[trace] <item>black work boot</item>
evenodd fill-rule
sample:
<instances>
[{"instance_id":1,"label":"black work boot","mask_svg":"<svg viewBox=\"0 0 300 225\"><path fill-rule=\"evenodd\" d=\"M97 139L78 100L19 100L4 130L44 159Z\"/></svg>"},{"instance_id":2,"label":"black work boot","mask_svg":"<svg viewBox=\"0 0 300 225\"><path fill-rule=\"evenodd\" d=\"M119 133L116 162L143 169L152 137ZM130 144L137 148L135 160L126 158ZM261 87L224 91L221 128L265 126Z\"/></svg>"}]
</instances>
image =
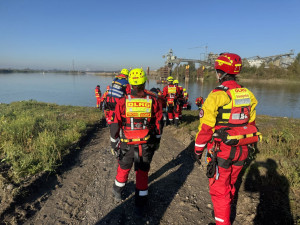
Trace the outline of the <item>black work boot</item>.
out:
<instances>
[{"instance_id":1,"label":"black work boot","mask_svg":"<svg viewBox=\"0 0 300 225\"><path fill-rule=\"evenodd\" d=\"M141 218L144 215L146 206L148 201L148 195L145 195L141 196L140 190L137 190L136 188L135 195L135 214L136 216Z\"/></svg>"},{"instance_id":2,"label":"black work boot","mask_svg":"<svg viewBox=\"0 0 300 225\"><path fill-rule=\"evenodd\" d=\"M121 194L123 187L119 187L115 185L115 182L113 185L112 191L114 198L116 202L120 202L122 200L121 195Z\"/></svg>"},{"instance_id":3,"label":"black work boot","mask_svg":"<svg viewBox=\"0 0 300 225\"><path fill-rule=\"evenodd\" d=\"M103 127L107 127L106 119L104 118L102 118L101 121L101 126Z\"/></svg>"},{"instance_id":4,"label":"black work boot","mask_svg":"<svg viewBox=\"0 0 300 225\"><path fill-rule=\"evenodd\" d=\"M174 123L177 128L179 124L179 119L175 119L175 123Z\"/></svg>"}]
</instances>

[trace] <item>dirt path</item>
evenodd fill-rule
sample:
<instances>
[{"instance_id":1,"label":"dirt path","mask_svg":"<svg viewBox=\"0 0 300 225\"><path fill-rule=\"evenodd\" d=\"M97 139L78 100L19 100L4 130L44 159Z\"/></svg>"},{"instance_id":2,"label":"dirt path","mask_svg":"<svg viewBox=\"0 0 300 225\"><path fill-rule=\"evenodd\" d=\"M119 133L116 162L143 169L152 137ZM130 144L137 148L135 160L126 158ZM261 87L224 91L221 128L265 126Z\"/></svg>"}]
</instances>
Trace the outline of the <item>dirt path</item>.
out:
<instances>
[{"instance_id":1,"label":"dirt path","mask_svg":"<svg viewBox=\"0 0 300 225\"><path fill-rule=\"evenodd\" d=\"M91 138L83 149L78 154L69 159L71 166L62 173L42 184L36 191L36 196L26 203L16 207L13 214L9 214L3 219L10 224L127 224L207 224L214 221L211 215L212 206L208 190L208 181L205 175L205 168L195 163L192 154L194 143L191 136L174 127L166 127L164 131L160 148L154 155L149 176L149 206L145 219L137 221L133 213L134 200L135 176L133 171L131 171L124 195L126 199L120 203L114 203L111 192L117 165L116 160L109 152L110 141L108 128L99 129ZM258 193L247 193L240 189L235 221L236 225L252 224L256 214L256 208L259 202Z\"/></svg>"}]
</instances>

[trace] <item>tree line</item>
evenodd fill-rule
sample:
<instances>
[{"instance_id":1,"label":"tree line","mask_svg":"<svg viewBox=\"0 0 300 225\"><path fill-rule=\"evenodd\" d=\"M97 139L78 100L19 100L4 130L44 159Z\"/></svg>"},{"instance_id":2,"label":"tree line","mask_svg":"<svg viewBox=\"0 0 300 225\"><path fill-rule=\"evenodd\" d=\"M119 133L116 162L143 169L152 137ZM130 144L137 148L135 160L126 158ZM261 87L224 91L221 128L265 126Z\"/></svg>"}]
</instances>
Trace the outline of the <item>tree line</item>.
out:
<instances>
[{"instance_id":1,"label":"tree line","mask_svg":"<svg viewBox=\"0 0 300 225\"><path fill-rule=\"evenodd\" d=\"M262 79L282 79L295 80L300 77L300 54L299 52L294 61L291 65L286 68L279 67L270 62L267 66L264 62L260 67L250 66L245 63L241 71L241 76L246 78L255 79L259 78ZM177 73L179 79L184 79L186 71L186 66L189 65L189 76L191 80L197 78L197 69L194 62L190 62L187 64L182 64L175 66L171 72L171 76L177 77ZM212 68L206 68L203 72L204 78L215 78L215 72L213 66ZM160 67L159 71L162 71L164 67Z\"/></svg>"}]
</instances>

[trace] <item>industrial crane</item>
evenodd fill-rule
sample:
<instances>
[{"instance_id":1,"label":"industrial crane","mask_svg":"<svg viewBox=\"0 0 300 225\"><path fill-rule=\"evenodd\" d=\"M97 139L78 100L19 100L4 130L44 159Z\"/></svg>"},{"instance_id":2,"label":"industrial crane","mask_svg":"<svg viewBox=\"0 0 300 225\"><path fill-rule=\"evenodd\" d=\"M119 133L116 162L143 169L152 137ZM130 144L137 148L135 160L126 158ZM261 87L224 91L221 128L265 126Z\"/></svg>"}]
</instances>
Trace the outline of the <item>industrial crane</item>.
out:
<instances>
[{"instance_id":1,"label":"industrial crane","mask_svg":"<svg viewBox=\"0 0 300 225\"><path fill-rule=\"evenodd\" d=\"M270 56L263 57L257 56L255 56L247 58L245 59L249 62L250 66L254 66L258 67L259 66L263 63L267 64L271 62L276 63L277 61L278 66L285 67L286 67L291 64L294 60L291 56L294 55L294 50L290 50L290 52L288 53L281 54Z\"/></svg>"},{"instance_id":2,"label":"industrial crane","mask_svg":"<svg viewBox=\"0 0 300 225\"><path fill-rule=\"evenodd\" d=\"M177 58L177 56L173 55L173 51L171 48L168 53L168 54L161 56L166 59L165 63L171 70L174 64L177 64L177 66L182 62L191 62L198 63L202 65L208 66L212 66L206 61L195 59L189 59L181 58Z\"/></svg>"}]
</instances>

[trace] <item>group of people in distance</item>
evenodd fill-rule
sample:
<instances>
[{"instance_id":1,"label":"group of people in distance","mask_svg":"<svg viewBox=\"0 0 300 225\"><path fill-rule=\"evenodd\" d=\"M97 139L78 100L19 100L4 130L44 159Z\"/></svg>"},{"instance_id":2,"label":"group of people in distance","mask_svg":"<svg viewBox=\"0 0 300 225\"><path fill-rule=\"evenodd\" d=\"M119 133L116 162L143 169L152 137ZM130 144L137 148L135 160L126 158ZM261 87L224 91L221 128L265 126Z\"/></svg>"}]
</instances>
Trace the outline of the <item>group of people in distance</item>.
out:
<instances>
[{"instance_id":1,"label":"group of people in distance","mask_svg":"<svg viewBox=\"0 0 300 225\"><path fill-rule=\"evenodd\" d=\"M178 126L179 122L182 118L182 110L190 109L189 96L185 88L179 85L179 81L174 79L170 76L166 79L168 80L168 84L162 91L158 88L154 88L150 89L150 92L157 96L162 106L163 114L163 118L164 126L171 124ZM120 98L126 95L130 92L130 86L127 79L127 69L123 69L119 75L117 75L113 81L111 86L107 86L105 93L101 96L100 84L95 89L95 94L97 102L97 108L104 109L105 114L106 122L109 126L111 123L111 117L115 110L115 106ZM197 107L198 105L197 101L196 103ZM203 99L202 102L203 105Z\"/></svg>"},{"instance_id":2,"label":"group of people in distance","mask_svg":"<svg viewBox=\"0 0 300 225\"><path fill-rule=\"evenodd\" d=\"M154 88L149 91L144 88L147 78L142 68L135 68L130 71L124 69L117 75L100 100L100 105L104 105L106 121L110 124L111 151L118 159L117 173L112 188L112 194L117 202L122 201L122 193L127 182L129 173L133 165L136 175L135 198L135 215L140 218L147 209L148 193L148 174L154 153L159 149L164 124L173 124L177 126L181 118L183 106L188 100L188 95L183 88L178 85L178 81L170 76L166 79L168 83L161 92L158 88ZM212 91L204 102L202 97L197 98L195 102L199 109L200 122L195 141L194 155L195 161L199 162L205 150L207 151L209 173L207 173L213 209L214 220L217 225L226 225L231 224L230 217L231 204L235 194L235 189L234 185L248 155L248 146L258 142L261 136L255 124L257 100L251 91L236 82L236 78L242 67L242 59L235 53L221 53L215 62L216 77L221 84ZM233 132L236 138L230 137Z\"/></svg>"}]
</instances>

